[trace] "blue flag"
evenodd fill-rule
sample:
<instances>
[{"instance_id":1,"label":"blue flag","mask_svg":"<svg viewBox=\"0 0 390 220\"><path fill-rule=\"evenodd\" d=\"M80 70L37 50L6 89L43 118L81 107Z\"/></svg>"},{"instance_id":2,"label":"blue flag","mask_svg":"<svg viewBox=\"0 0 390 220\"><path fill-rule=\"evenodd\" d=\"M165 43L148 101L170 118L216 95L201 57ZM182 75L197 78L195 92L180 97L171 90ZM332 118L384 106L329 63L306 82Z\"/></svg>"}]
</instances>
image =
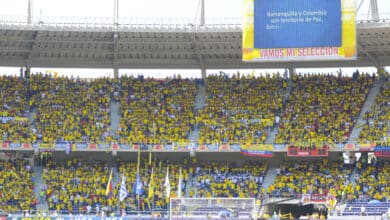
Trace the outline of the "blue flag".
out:
<instances>
[{"instance_id":1,"label":"blue flag","mask_svg":"<svg viewBox=\"0 0 390 220\"><path fill-rule=\"evenodd\" d=\"M139 174L137 174L136 180L134 184L133 185L133 193L137 194L138 195L142 195L143 193L143 187L142 182L140 178Z\"/></svg>"}]
</instances>

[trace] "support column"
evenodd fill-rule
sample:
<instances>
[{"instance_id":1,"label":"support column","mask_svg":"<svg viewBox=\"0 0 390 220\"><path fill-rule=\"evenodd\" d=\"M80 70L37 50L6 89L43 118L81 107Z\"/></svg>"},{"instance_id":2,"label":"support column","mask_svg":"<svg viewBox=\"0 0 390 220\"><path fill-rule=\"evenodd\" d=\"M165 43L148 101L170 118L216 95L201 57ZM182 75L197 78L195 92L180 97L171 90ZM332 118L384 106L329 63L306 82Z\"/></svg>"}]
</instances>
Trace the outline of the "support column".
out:
<instances>
[{"instance_id":1,"label":"support column","mask_svg":"<svg viewBox=\"0 0 390 220\"><path fill-rule=\"evenodd\" d=\"M118 68L114 68L114 78L119 78L119 69Z\"/></svg>"},{"instance_id":2,"label":"support column","mask_svg":"<svg viewBox=\"0 0 390 220\"><path fill-rule=\"evenodd\" d=\"M205 4L204 0L201 0L201 7L200 22L200 26L204 26L205 24Z\"/></svg>"},{"instance_id":3,"label":"support column","mask_svg":"<svg viewBox=\"0 0 390 220\"><path fill-rule=\"evenodd\" d=\"M294 67L288 67L288 75L291 80L292 78L296 73L294 72L296 71Z\"/></svg>"},{"instance_id":4,"label":"support column","mask_svg":"<svg viewBox=\"0 0 390 220\"><path fill-rule=\"evenodd\" d=\"M371 14L372 21L373 20L379 20L379 16L378 5L377 0L370 0Z\"/></svg>"},{"instance_id":5,"label":"support column","mask_svg":"<svg viewBox=\"0 0 390 220\"><path fill-rule=\"evenodd\" d=\"M118 26L119 22L119 0L114 0L114 26Z\"/></svg>"},{"instance_id":6,"label":"support column","mask_svg":"<svg viewBox=\"0 0 390 220\"><path fill-rule=\"evenodd\" d=\"M31 24L32 22L32 0L28 0L28 4L27 11L28 9L27 14L27 24Z\"/></svg>"},{"instance_id":7,"label":"support column","mask_svg":"<svg viewBox=\"0 0 390 220\"><path fill-rule=\"evenodd\" d=\"M206 70L207 69L203 68L201 70L201 78L204 79L206 78Z\"/></svg>"},{"instance_id":8,"label":"support column","mask_svg":"<svg viewBox=\"0 0 390 220\"><path fill-rule=\"evenodd\" d=\"M24 72L24 77L27 79L29 79L31 74L31 67L27 66L26 65Z\"/></svg>"}]
</instances>

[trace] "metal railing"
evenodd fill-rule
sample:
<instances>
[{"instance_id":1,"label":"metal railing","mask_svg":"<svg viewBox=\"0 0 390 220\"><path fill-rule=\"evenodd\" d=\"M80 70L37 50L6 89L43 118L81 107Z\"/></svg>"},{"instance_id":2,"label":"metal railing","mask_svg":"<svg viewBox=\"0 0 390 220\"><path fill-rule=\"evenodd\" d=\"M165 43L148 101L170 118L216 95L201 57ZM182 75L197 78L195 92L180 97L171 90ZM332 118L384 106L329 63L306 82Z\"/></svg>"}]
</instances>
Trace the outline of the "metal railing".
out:
<instances>
[{"instance_id":1,"label":"metal railing","mask_svg":"<svg viewBox=\"0 0 390 220\"><path fill-rule=\"evenodd\" d=\"M163 26L161 27L190 26L197 26L198 22L193 18L187 17L188 18L178 17L120 17L117 24L114 23L114 19L111 17L91 17L57 16L32 16L30 24L27 21L27 16L13 15L0 15L0 24L5 25L35 25L48 26L68 26L91 27L126 27L139 26L156 27ZM206 19L205 26L237 26L241 27L242 21L242 17L210 17ZM378 20L373 20L369 14L357 14L357 23L390 22L390 13L383 13Z\"/></svg>"},{"instance_id":2,"label":"metal railing","mask_svg":"<svg viewBox=\"0 0 390 220\"><path fill-rule=\"evenodd\" d=\"M129 28L138 27L143 28L147 27L152 28L173 28L177 27L184 28L182 27L193 28L197 26L197 21L193 18L165 17L123 17L119 18L118 23L114 23L113 18L107 17L87 17L41 16L32 17L31 24L27 22L27 16L0 15L0 25L13 25L20 26L24 25L35 26L60 26L83 27L117 28ZM216 26L231 27L241 26L241 17L231 17L225 18L209 18L204 27Z\"/></svg>"}]
</instances>

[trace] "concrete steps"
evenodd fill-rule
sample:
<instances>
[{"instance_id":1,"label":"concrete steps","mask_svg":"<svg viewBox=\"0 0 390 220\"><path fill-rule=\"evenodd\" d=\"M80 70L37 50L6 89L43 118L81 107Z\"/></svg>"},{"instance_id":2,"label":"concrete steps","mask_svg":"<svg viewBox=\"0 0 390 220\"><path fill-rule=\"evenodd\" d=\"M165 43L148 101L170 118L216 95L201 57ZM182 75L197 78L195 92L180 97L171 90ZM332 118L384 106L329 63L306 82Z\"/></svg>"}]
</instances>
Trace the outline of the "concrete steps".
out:
<instances>
[{"instance_id":1,"label":"concrete steps","mask_svg":"<svg viewBox=\"0 0 390 220\"><path fill-rule=\"evenodd\" d=\"M206 101L206 86L202 83L197 83L197 93L195 99L195 105L194 109L195 113L200 109L202 109L203 108ZM195 143L198 142L200 133L200 128L199 126L195 126L193 130L192 129L188 137L190 141L191 142Z\"/></svg>"},{"instance_id":2,"label":"concrete steps","mask_svg":"<svg viewBox=\"0 0 390 220\"><path fill-rule=\"evenodd\" d=\"M35 175L34 182L34 193L36 200L37 198L38 203L37 207L37 211L39 210L43 212L47 212L48 210L48 205L46 201L46 198L42 199L40 199L39 191L44 190L44 182L42 179L43 166L33 166L33 170Z\"/></svg>"},{"instance_id":3,"label":"concrete steps","mask_svg":"<svg viewBox=\"0 0 390 220\"><path fill-rule=\"evenodd\" d=\"M121 119L120 110L120 104L119 102L111 101L110 104L110 120L111 122L110 127L111 135L115 137L116 132L120 123L120 117Z\"/></svg>"},{"instance_id":4,"label":"concrete steps","mask_svg":"<svg viewBox=\"0 0 390 220\"><path fill-rule=\"evenodd\" d=\"M355 142L359 137L360 133L363 128L364 123L365 123L363 119L364 114L367 112L375 105L376 97L379 94L380 90L384 83L384 81L379 79L379 77L378 76L373 84L373 86L370 90L365 102L363 106L360 114L355 124L350 136L348 140L349 143Z\"/></svg>"},{"instance_id":5,"label":"concrete steps","mask_svg":"<svg viewBox=\"0 0 390 220\"><path fill-rule=\"evenodd\" d=\"M292 90L293 84L292 80L289 77L287 80L287 86L285 90L281 92L284 92L283 98L282 103L283 101L283 107L284 107L286 102L287 102ZM265 142L267 144L274 144L276 139L276 136L278 132L278 127L276 126L272 128L269 131L267 138Z\"/></svg>"}]
</instances>

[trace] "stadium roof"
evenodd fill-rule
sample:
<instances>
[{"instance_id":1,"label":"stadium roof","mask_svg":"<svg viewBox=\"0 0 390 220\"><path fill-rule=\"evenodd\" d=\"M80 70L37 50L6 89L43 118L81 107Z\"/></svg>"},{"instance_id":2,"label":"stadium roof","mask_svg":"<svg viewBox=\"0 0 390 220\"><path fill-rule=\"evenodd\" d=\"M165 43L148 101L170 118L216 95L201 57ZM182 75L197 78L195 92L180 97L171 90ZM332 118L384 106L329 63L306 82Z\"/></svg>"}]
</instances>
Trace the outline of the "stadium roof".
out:
<instances>
[{"instance_id":1,"label":"stadium roof","mask_svg":"<svg viewBox=\"0 0 390 220\"><path fill-rule=\"evenodd\" d=\"M326 67L390 66L390 18L378 19L372 16L367 20L359 20L357 26L358 60L350 61L292 62L245 63L241 61L241 43L242 39L241 18L225 18L221 21L209 21L201 25L194 25L194 19L173 19L167 18L161 19L129 19L119 18L114 26L112 19L94 18L88 18L36 17L30 17L30 21L26 20L26 16L1 16L0 21L0 66L55 67L98 68L193 68L210 69L248 68L275 68Z\"/></svg>"}]
</instances>

